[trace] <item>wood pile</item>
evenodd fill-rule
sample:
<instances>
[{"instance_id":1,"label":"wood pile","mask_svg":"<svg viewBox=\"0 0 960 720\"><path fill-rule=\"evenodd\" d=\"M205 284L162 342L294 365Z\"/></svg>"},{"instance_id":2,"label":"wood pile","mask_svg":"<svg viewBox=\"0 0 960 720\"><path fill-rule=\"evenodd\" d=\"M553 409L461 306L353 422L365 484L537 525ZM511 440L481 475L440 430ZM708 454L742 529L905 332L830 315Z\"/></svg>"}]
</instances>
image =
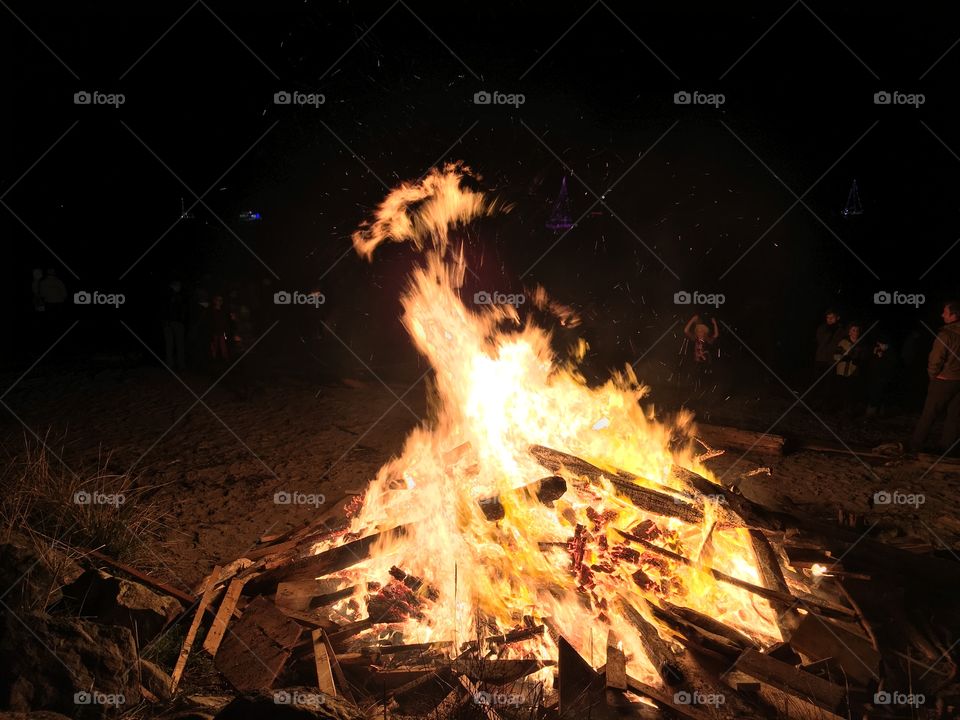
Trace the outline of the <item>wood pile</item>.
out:
<instances>
[{"instance_id":1,"label":"wood pile","mask_svg":"<svg viewBox=\"0 0 960 720\"><path fill-rule=\"evenodd\" d=\"M193 599L191 624L172 678L178 684L201 627L206 628L202 649L238 693L308 686L370 718L531 718L778 717L801 718L917 717L937 706L948 714L956 697L956 639L960 637L956 596L960 589L958 563L888 547L863 534L768 509L685 468L674 467L671 475L683 492L546 447L533 446L531 455L551 474L527 489L546 505L580 486L609 481L619 496L654 517L702 524L709 502L717 527L743 528L749 534L759 570L759 582L736 577L666 547L654 520L638 528L615 528L622 539L616 558L638 566L632 578L643 589L649 582L641 563L670 561L708 571L719 583L741 589L772 604L784 641L765 648L720 620L670 602L668 594L649 592L646 607L620 606L658 673L660 682L651 685L627 674L625 652L612 632L605 637L605 664L594 668L563 638L548 618L525 617L513 628L455 644L453 639L409 644L395 630L396 623L414 619L438 592L402 568L392 568L388 578L367 578L368 616L352 622L333 619L328 609L356 593L355 587L340 588L328 576L365 559L380 536L402 536L406 529L400 525L358 538L348 534L349 519L363 499L346 498L305 527L261 540L255 549L228 566L214 568ZM579 526L564 548L583 593L589 593L592 574L604 571L584 564L584 530ZM519 657L509 649L546 633L557 643L558 659ZM496 523L505 512L497 497L480 501L487 520ZM322 553L311 550L318 542L336 542ZM594 523L610 522L598 513Z\"/></svg>"}]
</instances>

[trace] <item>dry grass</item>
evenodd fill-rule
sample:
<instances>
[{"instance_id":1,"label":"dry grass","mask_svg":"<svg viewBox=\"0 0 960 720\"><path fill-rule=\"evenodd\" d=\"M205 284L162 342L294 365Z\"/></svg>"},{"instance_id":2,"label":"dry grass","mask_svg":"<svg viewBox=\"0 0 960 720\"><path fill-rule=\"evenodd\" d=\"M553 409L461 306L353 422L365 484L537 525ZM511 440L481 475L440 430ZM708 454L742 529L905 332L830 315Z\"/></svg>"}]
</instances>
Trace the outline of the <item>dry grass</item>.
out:
<instances>
[{"instance_id":1,"label":"dry grass","mask_svg":"<svg viewBox=\"0 0 960 720\"><path fill-rule=\"evenodd\" d=\"M49 444L26 440L23 454L12 457L0 479L0 520L3 534L20 533L30 537L39 552L46 553L52 548L69 554L81 550L100 550L117 559L131 561L136 559L147 541L158 538L164 514L148 497L151 488L142 486L137 476L110 471L110 455L100 457L92 470L66 467L49 449Z\"/></svg>"}]
</instances>

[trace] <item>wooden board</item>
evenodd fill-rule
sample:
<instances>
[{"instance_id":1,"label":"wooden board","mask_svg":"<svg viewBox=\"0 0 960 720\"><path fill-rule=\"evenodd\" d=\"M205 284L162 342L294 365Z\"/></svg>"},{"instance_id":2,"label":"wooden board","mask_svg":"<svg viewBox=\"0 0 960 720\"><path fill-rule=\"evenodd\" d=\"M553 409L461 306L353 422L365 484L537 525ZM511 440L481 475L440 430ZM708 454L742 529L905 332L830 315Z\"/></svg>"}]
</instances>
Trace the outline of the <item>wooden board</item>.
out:
<instances>
[{"instance_id":1,"label":"wooden board","mask_svg":"<svg viewBox=\"0 0 960 720\"><path fill-rule=\"evenodd\" d=\"M327 695L336 696L337 692L333 677L333 672L331 666L331 659L328 653L327 647L323 637L323 631L319 629L312 631L312 637L315 665L317 677L318 688Z\"/></svg>"},{"instance_id":2,"label":"wooden board","mask_svg":"<svg viewBox=\"0 0 960 720\"><path fill-rule=\"evenodd\" d=\"M184 670L198 629L205 612L211 601L216 582L221 570L221 566L216 565L204 581L203 592L192 622L190 626L171 676L171 692L175 693Z\"/></svg>"},{"instance_id":3,"label":"wooden board","mask_svg":"<svg viewBox=\"0 0 960 720\"><path fill-rule=\"evenodd\" d=\"M244 584L247 580L234 577L229 585L203 644L203 649L208 652L211 656L215 656L234 612Z\"/></svg>"},{"instance_id":4,"label":"wooden board","mask_svg":"<svg viewBox=\"0 0 960 720\"><path fill-rule=\"evenodd\" d=\"M785 440L783 436L767 433L763 433L726 426L697 423L695 435L711 447L780 455L783 451Z\"/></svg>"},{"instance_id":5,"label":"wooden board","mask_svg":"<svg viewBox=\"0 0 960 720\"><path fill-rule=\"evenodd\" d=\"M731 670L753 678L765 685L769 685L797 698L831 712L835 713L845 704L846 692L844 688L783 662L776 660L753 649L747 649L738 659Z\"/></svg>"},{"instance_id":6,"label":"wooden board","mask_svg":"<svg viewBox=\"0 0 960 720\"><path fill-rule=\"evenodd\" d=\"M236 622L231 632L222 642L215 658L215 666L238 691L244 692L270 688L287 661L301 634L301 628L299 624L286 616L264 597L258 597L247 606L240 620Z\"/></svg>"}]
</instances>

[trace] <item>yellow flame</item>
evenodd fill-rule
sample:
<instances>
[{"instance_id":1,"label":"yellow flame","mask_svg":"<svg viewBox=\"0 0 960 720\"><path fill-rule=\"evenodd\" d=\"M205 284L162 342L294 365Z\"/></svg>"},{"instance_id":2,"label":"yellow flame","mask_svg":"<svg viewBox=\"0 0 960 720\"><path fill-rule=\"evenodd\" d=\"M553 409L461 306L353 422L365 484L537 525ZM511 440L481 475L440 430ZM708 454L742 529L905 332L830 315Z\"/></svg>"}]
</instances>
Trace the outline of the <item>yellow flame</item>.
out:
<instances>
[{"instance_id":1,"label":"yellow flame","mask_svg":"<svg viewBox=\"0 0 960 720\"><path fill-rule=\"evenodd\" d=\"M607 478L594 486L567 474L568 491L549 508L521 488L550 474L528 452L534 443L568 452L603 467L624 469L655 485L683 489L670 471L677 463L709 476L688 454L677 458L668 450L669 430L646 415L638 402L646 392L629 367L599 387L588 387L575 364L587 349L584 342L570 364L561 364L551 348L550 333L530 322L522 323L514 307L485 306L478 312L467 308L458 295L464 279L463 253L451 249L449 229L495 211L497 204L469 185L470 169L458 164L432 171L420 182L398 186L352 238L358 253L368 258L383 241L407 241L425 252L423 264L413 269L402 301L404 323L415 345L433 367L436 416L410 434L400 455L384 466L368 489L361 514L352 521L350 537L405 523L408 533L379 542L371 558L339 574L345 585L389 580L388 570L395 565L420 578L433 593L416 595L421 616L401 622L405 642L424 642L431 638L458 642L503 633L528 623L546 622L580 650L589 648L593 630L614 629L632 672L650 681L655 675L633 628L617 607L621 600L639 609L665 600L716 617L757 639L777 639L779 634L770 605L739 588L718 584L706 565L749 582L761 583L747 531L718 525L718 509L707 504L703 526L646 514L617 495ZM651 542L700 562L683 565L630 547L613 528L629 530L647 519L657 528ZM556 648L549 633L502 651L531 657L556 658ZM367 592L361 592L338 608L354 619L366 613ZM582 566L574 569L567 544L579 532L584 540ZM482 511L488 498L497 498L504 517L492 522ZM538 306L549 304L543 289L534 292Z\"/></svg>"}]
</instances>

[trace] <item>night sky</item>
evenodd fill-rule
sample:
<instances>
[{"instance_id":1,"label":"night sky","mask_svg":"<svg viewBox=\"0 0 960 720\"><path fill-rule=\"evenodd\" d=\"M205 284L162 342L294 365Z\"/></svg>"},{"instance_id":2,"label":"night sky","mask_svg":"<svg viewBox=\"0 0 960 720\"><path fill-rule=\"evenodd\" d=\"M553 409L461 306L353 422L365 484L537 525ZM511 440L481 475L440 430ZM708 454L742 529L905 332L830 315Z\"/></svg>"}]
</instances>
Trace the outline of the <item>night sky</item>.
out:
<instances>
[{"instance_id":1,"label":"night sky","mask_svg":"<svg viewBox=\"0 0 960 720\"><path fill-rule=\"evenodd\" d=\"M463 236L477 276L467 288L518 292L542 283L556 299L580 309L598 370L648 356L668 367L690 309L672 302L680 289L726 295L716 314L737 333L728 353L753 367L759 358L787 375L809 362L813 330L825 306L835 304L900 341L921 321L936 329L941 299L957 293L960 149L956 84L960 27L914 5L888 12L874 3L755 3L728 10L683 3L482 3L97 3L43 4L3 1L8 126L0 182L7 326L17 333L30 322L30 270L54 265L70 288L125 292L123 309L84 316L71 352L135 344L118 320L159 342L151 309L158 292L172 277L224 291L269 278L273 288L320 288L328 299L321 316L376 369L413 355L402 339L396 297L412 258L406 249L390 246L370 265L350 253L349 235L394 185L445 161L462 160L482 175L484 186L514 206L510 215L485 220ZM563 236L544 227L565 175L577 227ZM878 290L924 293L929 300L919 309L875 306ZM522 106L476 105L473 96L482 90L525 95ZM78 91L124 94L120 107L74 104ZM323 94L318 107L274 104L280 91ZM679 91L724 95L720 106L675 104ZM880 91L923 95L922 106L875 104ZM842 216L852 180L858 180L863 215ZM302 324L280 330L275 348L303 333ZM5 349L8 362L22 361L14 341ZM195 217L179 222L181 197ZM259 222L241 222L245 211L261 213Z\"/></svg>"}]
</instances>

